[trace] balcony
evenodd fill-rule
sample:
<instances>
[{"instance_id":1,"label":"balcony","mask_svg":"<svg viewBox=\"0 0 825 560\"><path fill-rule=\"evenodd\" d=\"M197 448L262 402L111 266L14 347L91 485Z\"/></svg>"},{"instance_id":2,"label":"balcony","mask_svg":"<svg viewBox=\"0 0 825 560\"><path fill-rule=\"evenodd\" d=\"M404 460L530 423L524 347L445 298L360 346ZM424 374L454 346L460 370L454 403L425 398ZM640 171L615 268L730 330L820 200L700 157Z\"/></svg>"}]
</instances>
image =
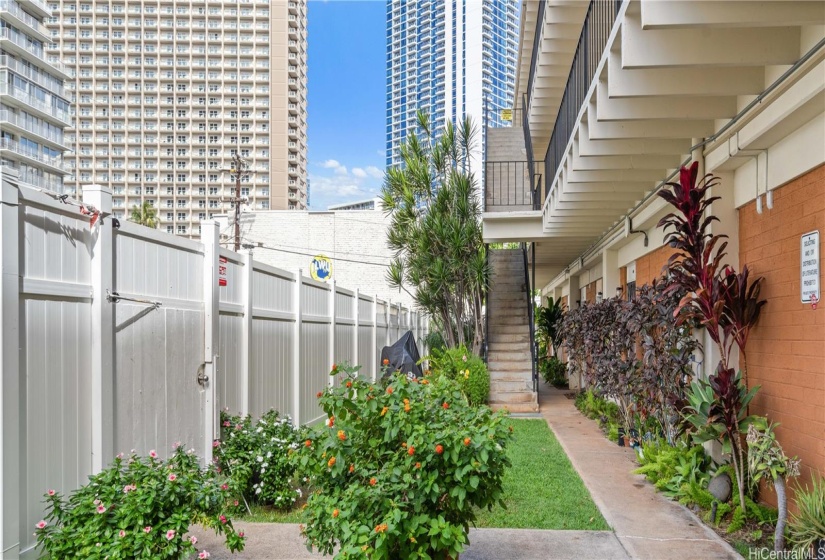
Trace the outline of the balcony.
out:
<instances>
[{"instance_id":1,"label":"balcony","mask_svg":"<svg viewBox=\"0 0 825 560\"><path fill-rule=\"evenodd\" d=\"M0 0L0 17L10 22L16 27L25 29L38 39L44 42L52 42L51 36L48 30L40 21L24 11L20 7L17 3L10 0Z\"/></svg>"},{"instance_id":2,"label":"balcony","mask_svg":"<svg viewBox=\"0 0 825 560\"><path fill-rule=\"evenodd\" d=\"M71 125L72 121L69 113L46 103L34 97L24 90L16 88L7 84L0 84L0 98L5 104L22 108L34 115L49 120L55 120L59 123L65 126Z\"/></svg>"},{"instance_id":3,"label":"balcony","mask_svg":"<svg viewBox=\"0 0 825 560\"><path fill-rule=\"evenodd\" d=\"M64 150L68 149L64 142L62 133L57 132L46 127L41 124L35 123L25 119L20 115L7 110L0 110L0 123L12 130L19 134L24 134L33 137L34 140L49 144L53 147L60 150Z\"/></svg>"},{"instance_id":4,"label":"balcony","mask_svg":"<svg viewBox=\"0 0 825 560\"><path fill-rule=\"evenodd\" d=\"M68 99L64 86L63 81L57 79L50 75L30 67L24 65L18 60L6 55L0 55L0 68L5 67L14 72L45 88L49 91L65 99Z\"/></svg>"},{"instance_id":5,"label":"balcony","mask_svg":"<svg viewBox=\"0 0 825 560\"><path fill-rule=\"evenodd\" d=\"M23 57L36 65L44 66L48 67L56 73L60 74L64 78L70 78L69 70L61 63L49 60L42 48L35 45L30 44L18 33L9 29L0 29L0 48Z\"/></svg>"},{"instance_id":6,"label":"balcony","mask_svg":"<svg viewBox=\"0 0 825 560\"><path fill-rule=\"evenodd\" d=\"M0 138L0 155L10 159L27 163L36 167L45 167L54 172L64 174L68 172L64 164L62 157L45 155L22 145L15 140L7 138Z\"/></svg>"}]
</instances>

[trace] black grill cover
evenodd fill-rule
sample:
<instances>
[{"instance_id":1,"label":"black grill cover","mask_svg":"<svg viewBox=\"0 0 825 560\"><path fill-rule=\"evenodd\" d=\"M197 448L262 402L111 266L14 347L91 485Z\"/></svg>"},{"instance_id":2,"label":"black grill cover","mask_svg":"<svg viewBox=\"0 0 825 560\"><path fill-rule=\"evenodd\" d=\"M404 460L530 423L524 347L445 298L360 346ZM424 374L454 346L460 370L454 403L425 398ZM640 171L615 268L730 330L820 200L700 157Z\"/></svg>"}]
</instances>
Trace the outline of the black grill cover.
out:
<instances>
[{"instance_id":1,"label":"black grill cover","mask_svg":"<svg viewBox=\"0 0 825 560\"><path fill-rule=\"evenodd\" d=\"M407 331L397 342L390 346L384 347L381 352L381 360L379 366L383 366L385 359L389 361L388 367L386 365L387 373L383 376L385 377L397 371L417 377L422 377L422 372L418 364L420 357L412 331Z\"/></svg>"}]
</instances>

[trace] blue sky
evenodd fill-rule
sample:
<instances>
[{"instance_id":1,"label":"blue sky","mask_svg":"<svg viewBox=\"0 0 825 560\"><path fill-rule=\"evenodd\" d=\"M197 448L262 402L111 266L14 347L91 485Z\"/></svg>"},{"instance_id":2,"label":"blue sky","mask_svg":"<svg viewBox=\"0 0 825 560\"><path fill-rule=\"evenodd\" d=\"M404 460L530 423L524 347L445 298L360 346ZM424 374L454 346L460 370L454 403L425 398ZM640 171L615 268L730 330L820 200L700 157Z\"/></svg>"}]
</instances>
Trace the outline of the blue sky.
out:
<instances>
[{"instance_id":1,"label":"blue sky","mask_svg":"<svg viewBox=\"0 0 825 560\"><path fill-rule=\"evenodd\" d=\"M380 0L359 1L345 0L326 1L316 0L308 2L308 172L311 183L310 210L325 210L328 205L373 197L380 191L385 163L385 95L386 3Z\"/></svg>"}]
</instances>

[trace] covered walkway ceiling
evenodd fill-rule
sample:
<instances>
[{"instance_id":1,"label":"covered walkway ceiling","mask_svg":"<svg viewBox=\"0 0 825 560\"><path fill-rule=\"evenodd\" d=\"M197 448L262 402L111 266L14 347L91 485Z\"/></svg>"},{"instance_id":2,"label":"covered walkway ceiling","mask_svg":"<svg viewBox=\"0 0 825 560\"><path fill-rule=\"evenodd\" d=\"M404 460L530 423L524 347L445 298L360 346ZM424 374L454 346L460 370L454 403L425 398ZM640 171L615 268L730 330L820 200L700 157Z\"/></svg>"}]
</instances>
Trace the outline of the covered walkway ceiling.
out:
<instances>
[{"instance_id":1,"label":"covered walkway ceiling","mask_svg":"<svg viewBox=\"0 0 825 560\"><path fill-rule=\"evenodd\" d=\"M691 148L719 131L796 64L798 68L779 84L754 111L782 95L783 119L802 124L825 110L825 2L784 0L771 2L743 0L706 2L687 0L628 0L622 6L583 106L573 118L577 122L556 175L548 168L546 178L550 188L542 212L543 241L539 242L540 266L564 267L586 250L690 156ZM543 156L554 124L566 77L557 76L565 65L569 70L576 41L566 54L560 52L575 20L577 8L558 6L558 13L569 14L568 24L546 23L541 55L538 59L529 120L537 159ZM758 138L750 138L746 146L737 135L730 139L732 153L758 146ZM528 54L522 42L522 70ZM526 81L520 72L518 87L526 87ZM715 140L725 141L727 134Z\"/></svg>"}]
</instances>

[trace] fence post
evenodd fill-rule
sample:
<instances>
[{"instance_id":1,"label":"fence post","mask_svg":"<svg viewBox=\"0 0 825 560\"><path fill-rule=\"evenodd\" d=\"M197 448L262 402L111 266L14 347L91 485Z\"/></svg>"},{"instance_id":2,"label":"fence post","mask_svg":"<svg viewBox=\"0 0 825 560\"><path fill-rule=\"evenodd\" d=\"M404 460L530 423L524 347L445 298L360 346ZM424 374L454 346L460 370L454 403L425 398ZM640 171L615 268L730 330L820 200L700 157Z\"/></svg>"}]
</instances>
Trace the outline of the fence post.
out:
<instances>
[{"instance_id":1,"label":"fence post","mask_svg":"<svg viewBox=\"0 0 825 560\"><path fill-rule=\"evenodd\" d=\"M16 175L15 171L4 167L0 179L0 369L2 376L0 387L0 419L2 427L0 434L0 495L2 499L0 510L0 550L11 558L18 558L20 537L20 498L23 479L20 475L21 456L26 457L21 448L21 395L19 362L20 348L19 330L20 326L20 286L19 253L20 249L19 228L19 193L17 185L9 183L5 175Z\"/></svg>"},{"instance_id":2,"label":"fence post","mask_svg":"<svg viewBox=\"0 0 825 560\"><path fill-rule=\"evenodd\" d=\"M356 288L354 295L354 306L353 311L354 325L353 348L353 366L359 366L359 342L360 320L359 314L360 308L360 290Z\"/></svg>"},{"instance_id":3,"label":"fence post","mask_svg":"<svg viewBox=\"0 0 825 560\"><path fill-rule=\"evenodd\" d=\"M99 185L87 185L82 188L83 203L94 206L100 213L99 222L92 230L91 243L90 278L92 290L91 317L91 342L90 357L91 373L92 459L92 472L96 473L102 470L113 455L114 437L114 399L113 366L114 328L113 306L107 299L107 290L113 289L113 231L110 217L112 210L112 191Z\"/></svg>"},{"instance_id":4,"label":"fence post","mask_svg":"<svg viewBox=\"0 0 825 560\"><path fill-rule=\"evenodd\" d=\"M204 270L203 274L204 320L204 377L201 385L203 389L204 429L204 464L209 465L212 461L212 442L215 437L215 400L214 387L216 376L216 356L219 345L219 228L217 220L202 222L201 241L204 246Z\"/></svg>"},{"instance_id":5,"label":"fence post","mask_svg":"<svg viewBox=\"0 0 825 560\"><path fill-rule=\"evenodd\" d=\"M336 283L333 278L328 284L330 292L329 293L329 311L330 319L328 348L328 367L332 367L335 362L336 311ZM328 378L328 387L334 387L335 383L335 377L330 375Z\"/></svg>"},{"instance_id":6,"label":"fence post","mask_svg":"<svg viewBox=\"0 0 825 560\"><path fill-rule=\"evenodd\" d=\"M250 414L250 395L249 380L251 372L252 338L253 315L254 311L253 306L254 299L253 294L253 284L254 264L252 252L245 249L243 256L243 264L241 276L241 302L244 308L241 332L241 369L240 373L241 411L242 416Z\"/></svg>"},{"instance_id":7,"label":"fence post","mask_svg":"<svg viewBox=\"0 0 825 560\"><path fill-rule=\"evenodd\" d=\"M385 307L385 319L387 326L386 331L385 342L384 346L390 346L391 342L391 309L392 305L390 300L387 300Z\"/></svg>"},{"instance_id":8,"label":"fence post","mask_svg":"<svg viewBox=\"0 0 825 560\"><path fill-rule=\"evenodd\" d=\"M378 362L381 361L376 358L377 350L377 320L378 316L377 307L377 295L372 295L372 318L371 341L371 367L372 381L376 382L379 367Z\"/></svg>"},{"instance_id":9,"label":"fence post","mask_svg":"<svg viewBox=\"0 0 825 560\"><path fill-rule=\"evenodd\" d=\"M302 288L303 282L302 271L300 268L295 271L295 285L293 299L295 314L295 319L293 339L293 369L292 373L293 395L293 423L296 427L300 426L300 408L301 392L300 388L301 374L301 359L300 355L301 349L302 309Z\"/></svg>"}]
</instances>

